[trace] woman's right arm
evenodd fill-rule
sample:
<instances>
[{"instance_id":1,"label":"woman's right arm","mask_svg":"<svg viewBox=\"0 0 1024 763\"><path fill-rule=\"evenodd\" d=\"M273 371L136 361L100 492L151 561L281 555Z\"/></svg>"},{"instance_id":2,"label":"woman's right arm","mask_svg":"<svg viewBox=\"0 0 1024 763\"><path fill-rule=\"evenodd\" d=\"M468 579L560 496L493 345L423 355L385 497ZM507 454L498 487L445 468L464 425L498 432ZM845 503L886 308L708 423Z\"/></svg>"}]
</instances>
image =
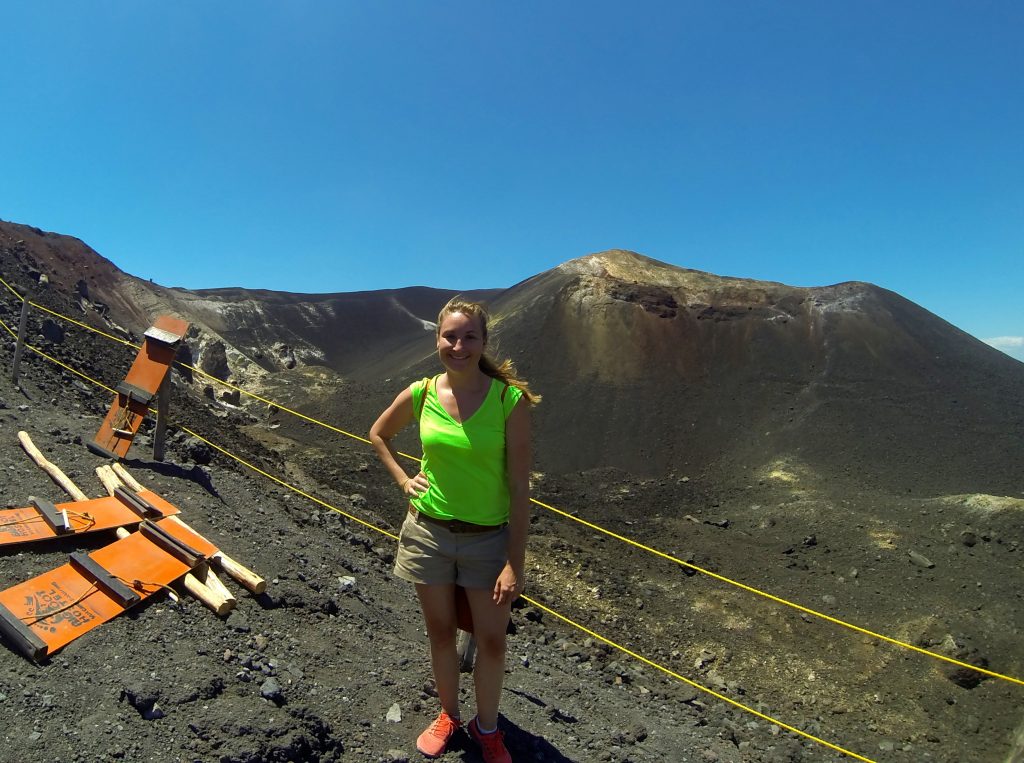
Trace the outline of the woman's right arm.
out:
<instances>
[{"instance_id":1,"label":"woman's right arm","mask_svg":"<svg viewBox=\"0 0 1024 763\"><path fill-rule=\"evenodd\" d=\"M398 455L391 443L392 438L405 427L413 418L413 402L411 390L407 388L401 391L390 406L383 411L371 428L369 435L370 441L382 463L402 490L403 494L412 497L426 491L429 485L425 476L421 471L411 478L398 462Z\"/></svg>"}]
</instances>

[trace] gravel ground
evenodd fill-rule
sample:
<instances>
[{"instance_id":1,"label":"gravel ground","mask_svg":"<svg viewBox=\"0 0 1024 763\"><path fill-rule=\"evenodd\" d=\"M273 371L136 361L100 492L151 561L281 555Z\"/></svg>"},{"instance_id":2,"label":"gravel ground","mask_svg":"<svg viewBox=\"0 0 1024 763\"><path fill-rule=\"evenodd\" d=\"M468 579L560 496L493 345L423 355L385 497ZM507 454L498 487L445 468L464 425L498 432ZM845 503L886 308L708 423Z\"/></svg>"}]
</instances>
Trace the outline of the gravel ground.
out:
<instances>
[{"instance_id":1,"label":"gravel ground","mask_svg":"<svg viewBox=\"0 0 1024 763\"><path fill-rule=\"evenodd\" d=\"M393 542L218 458L182 434L173 434L167 463L130 459L126 466L143 484L178 505L189 523L269 580L268 593L257 598L234 585L239 606L223 620L186 596L176 604L159 595L86 635L37 666L11 650L0 662L0 704L6 712L4 760L258 761L403 760L416 755L412 740L435 712L422 625L409 587L389 576ZM830 759L784 735L777 736L697 697L695 691L666 679L528 606L515 611L503 712L509 746L518 760L685 760ZM83 448L98 427L102 402L78 387L52 404L59 378L45 383L46 364L28 360L21 390L0 384L0 433L7 504L17 507L31 493L59 502L67 499L17 446L16 431L28 431L42 451L91 496L103 493L91 470L102 462ZM0 558L0 571L13 584L63 563L72 550L93 550L114 540L109 532L8 550ZM326 488L323 499L385 527L394 527L359 494L335 494ZM444 759L479 760L469 741L461 739ZM273 456L252 445L247 457L272 461ZM145 435L135 449L145 451Z\"/></svg>"},{"instance_id":2,"label":"gravel ground","mask_svg":"<svg viewBox=\"0 0 1024 763\"><path fill-rule=\"evenodd\" d=\"M154 597L35 665L11 649L0 650L0 706L6 720L0 761L418 761L414 737L436 712L421 620L410 588L390 575L393 541L240 465L172 426L166 462L154 462L148 430L141 433L126 465L137 479L179 507L190 524L269 581L267 594L256 598L229 581L239 605L222 619L189 598ZM798 463L761 454L770 471L729 464L652 477L609 468L535 475L537 498L701 567L896 638L1010 675L1024 676L1020 498L917 491L912 495L865 487L854 476L863 465L847 458L843 476L822 477ZM959 669L773 603L537 508L531 539L528 595L637 653L742 704L876 761L1003 761L1019 722L1020 686ZM516 761L837 761L851 758L738 709L525 603L513 611L502 725ZM204 398L200 386L176 377L171 416L254 465L377 527L394 532L403 506L367 447L265 409L242 410ZM104 492L92 470L103 462L86 450L108 403L107 394L29 353L19 389L9 379L14 344L5 337L0 346L0 463L6 506L25 506L29 494L64 502L65 496L16 444L21 429L90 496ZM110 386L128 364L102 340L32 316L29 337L42 349ZM113 542L112 532L0 551L0 574L9 586L64 563L73 550L92 550ZM479 761L471 742L461 737L443 760ZM0 305L0 319L17 322L12 308Z\"/></svg>"}]
</instances>

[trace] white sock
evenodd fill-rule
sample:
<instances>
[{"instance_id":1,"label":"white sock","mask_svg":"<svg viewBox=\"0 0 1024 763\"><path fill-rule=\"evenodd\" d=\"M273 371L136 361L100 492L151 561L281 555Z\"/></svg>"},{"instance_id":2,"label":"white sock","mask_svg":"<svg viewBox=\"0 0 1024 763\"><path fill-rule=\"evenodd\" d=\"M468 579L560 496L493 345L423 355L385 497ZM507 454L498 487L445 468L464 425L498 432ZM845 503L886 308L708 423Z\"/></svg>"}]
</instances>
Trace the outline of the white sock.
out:
<instances>
[{"instance_id":1,"label":"white sock","mask_svg":"<svg viewBox=\"0 0 1024 763\"><path fill-rule=\"evenodd\" d=\"M482 734L494 734L497 730L497 725L493 728L489 730L485 729L480 722L478 716L476 719L477 727L478 731Z\"/></svg>"}]
</instances>

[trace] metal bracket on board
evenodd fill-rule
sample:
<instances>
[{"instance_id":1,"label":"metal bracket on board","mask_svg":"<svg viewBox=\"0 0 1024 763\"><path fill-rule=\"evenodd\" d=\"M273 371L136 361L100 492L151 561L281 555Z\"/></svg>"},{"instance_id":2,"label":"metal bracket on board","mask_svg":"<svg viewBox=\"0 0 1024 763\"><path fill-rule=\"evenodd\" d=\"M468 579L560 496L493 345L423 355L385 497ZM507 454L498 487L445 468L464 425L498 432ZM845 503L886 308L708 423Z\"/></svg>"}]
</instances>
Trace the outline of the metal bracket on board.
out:
<instances>
[{"instance_id":1,"label":"metal bracket on board","mask_svg":"<svg viewBox=\"0 0 1024 763\"><path fill-rule=\"evenodd\" d=\"M174 347L184 338L184 331L178 332L173 330L169 330L156 326L152 326L143 334L147 338ZM187 323L185 329L187 331Z\"/></svg>"},{"instance_id":2,"label":"metal bracket on board","mask_svg":"<svg viewBox=\"0 0 1024 763\"><path fill-rule=\"evenodd\" d=\"M66 510L60 510L52 503L44 499L33 496L30 496L28 500L31 505L38 510L42 517L55 533L59 535L73 532Z\"/></svg>"}]
</instances>

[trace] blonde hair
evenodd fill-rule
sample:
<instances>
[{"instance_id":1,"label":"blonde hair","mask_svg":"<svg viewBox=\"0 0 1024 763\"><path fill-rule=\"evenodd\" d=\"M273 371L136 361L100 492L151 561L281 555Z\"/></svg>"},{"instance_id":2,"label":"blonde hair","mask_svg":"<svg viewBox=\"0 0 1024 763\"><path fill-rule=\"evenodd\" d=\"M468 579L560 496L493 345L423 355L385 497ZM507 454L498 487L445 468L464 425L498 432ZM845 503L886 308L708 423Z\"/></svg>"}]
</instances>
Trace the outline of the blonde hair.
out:
<instances>
[{"instance_id":1,"label":"blonde hair","mask_svg":"<svg viewBox=\"0 0 1024 763\"><path fill-rule=\"evenodd\" d=\"M499 363L485 352L480 357L479 368L486 375L521 390L529 404L535 405L541 401L541 395L531 392L527 381L518 376L512 360L507 358ZM439 337L443 320L450 315L460 313L470 317L475 317L480 321L485 349L488 341L488 327L489 313L485 305L455 296L441 309L438 315L436 331Z\"/></svg>"}]
</instances>

